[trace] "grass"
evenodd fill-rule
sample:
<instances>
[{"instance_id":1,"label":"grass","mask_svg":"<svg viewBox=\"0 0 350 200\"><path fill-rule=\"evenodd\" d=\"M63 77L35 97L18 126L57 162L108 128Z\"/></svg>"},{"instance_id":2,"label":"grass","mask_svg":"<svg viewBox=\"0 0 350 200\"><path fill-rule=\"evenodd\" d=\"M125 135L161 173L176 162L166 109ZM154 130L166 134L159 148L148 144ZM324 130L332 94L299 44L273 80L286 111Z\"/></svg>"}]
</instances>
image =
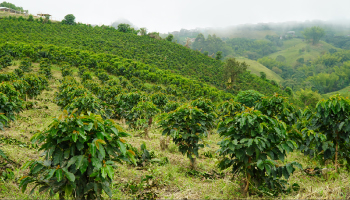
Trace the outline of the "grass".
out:
<instances>
[{"instance_id":1,"label":"grass","mask_svg":"<svg viewBox=\"0 0 350 200\"><path fill-rule=\"evenodd\" d=\"M327 98L331 96L336 94L340 94L342 96L346 97L350 97L350 86L349 86L347 87L346 87L340 90L334 92L328 93L321 95L326 98Z\"/></svg>"},{"instance_id":2,"label":"grass","mask_svg":"<svg viewBox=\"0 0 350 200\"><path fill-rule=\"evenodd\" d=\"M200 155L197 161L197 171L209 173L215 171L219 173L223 173L223 177L208 179L201 176L188 176L190 161L177 150L177 146L170 142L168 150L162 151L160 147L161 130L157 128L156 123L150 130L150 138L146 139L139 136L141 132L130 129L123 122L118 121L132 136L126 139L130 143L139 149L141 144L145 142L149 151L153 151L158 158L167 157L170 163L162 166L155 164L147 165L143 167L137 167L125 164L124 165L118 164L118 168L116 169L112 188L113 195L113 199L142 198L137 195L156 194L158 199L214 199L243 198L240 183L243 177L237 176L232 177L229 169L221 171L216 167L220 157L215 153L219 147L217 143L222 139L215 133L205 140L210 146L200 150ZM38 106L30 110L26 110L19 114L16 121L10 124L10 128L6 128L5 131L0 132L1 136L15 139L26 144L37 130L42 130L50 124L53 118L58 116L61 112L59 107L53 101L61 74L56 66L53 70L54 79L50 80L50 89L42 93L37 99L33 100L38 102ZM294 199L329 198L333 199L338 198L350 198L350 174L342 168L340 174L330 174L328 178L320 177L314 177L306 175L303 171L297 170L290 178L290 183L298 183L301 189L286 195L282 195L277 198L282 199ZM18 187L20 178L28 172L28 170L21 170L20 167L27 161L33 159L40 159L39 155L38 148L12 143L7 143L0 140L1 149L5 151L9 158L16 163L9 167L14 171L15 177L9 180L0 180L0 199L38 199L49 198L46 194L40 194L36 191L32 196L28 196L32 186L28 186L27 192L22 193ZM298 161L305 167L332 167L332 163L327 166L323 166L298 152L294 152L289 154L285 162ZM152 177L147 183L141 180L147 175ZM208 157L204 156L204 152L211 152L214 157ZM12 66L2 71L13 71L17 66ZM138 188L138 192L132 193L132 187ZM0 160L0 173L4 170L4 166L2 166ZM38 66L34 65L35 71L38 71ZM78 79L76 70L73 75ZM250 198L259 198L259 196L250 196ZM56 194L55 198L59 198Z\"/></svg>"},{"instance_id":3,"label":"grass","mask_svg":"<svg viewBox=\"0 0 350 200\"><path fill-rule=\"evenodd\" d=\"M246 62L248 65L248 69L246 70L250 70L252 74L256 74L256 75L260 76L260 72L265 72L267 77L267 79L274 80L278 82L283 81L283 78L281 77L273 71L269 69L263 65L256 61L248 59L249 58L247 58L240 57L236 59L240 62Z\"/></svg>"},{"instance_id":4,"label":"grass","mask_svg":"<svg viewBox=\"0 0 350 200\"><path fill-rule=\"evenodd\" d=\"M313 45L310 43L303 42L301 39L293 39L290 41L286 41L286 43L283 47L284 49L282 50L269 55L270 58L276 59L277 56L280 55L284 56L286 59L286 64L290 66L294 66L299 58L304 58L305 61L309 60L313 60L317 59L320 55L320 54L324 52L328 52L330 48L339 49L327 43L322 41L315 45ZM300 54L299 50L304 48L306 50L305 51L301 53ZM308 49L310 50L308 52L307 49Z\"/></svg>"}]
</instances>

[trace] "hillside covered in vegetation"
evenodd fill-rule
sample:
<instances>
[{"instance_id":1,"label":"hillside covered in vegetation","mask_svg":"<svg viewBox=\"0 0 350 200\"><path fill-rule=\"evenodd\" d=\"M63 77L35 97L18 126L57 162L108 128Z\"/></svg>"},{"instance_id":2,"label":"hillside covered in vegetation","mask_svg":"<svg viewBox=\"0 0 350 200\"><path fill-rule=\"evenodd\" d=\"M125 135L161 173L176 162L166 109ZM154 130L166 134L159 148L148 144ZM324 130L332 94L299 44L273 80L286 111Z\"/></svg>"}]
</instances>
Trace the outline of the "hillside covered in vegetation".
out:
<instances>
[{"instance_id":1,"label":"hillside covered in vegetation","mask_svg":"<svg viewBox=\"0 0 350 200\"><path fill-rule=\"evenodd\" d=\"M0 18L0 198L9 199L209 199L255 198L294 199L327 198L350 198L350 178L350 99L329 93L350 84L348 71L350 56L347 50L330 48L315 59L303 62L299 59L294 66L286 65L288 54L271 57L273 53L290 52L291 48L297 49L306 44L299 39L293 38L300 46L288 42L280 44L272 37L270 41L242 39L231 39L221 44L231 45L242 57L228 57L222 61L223 53L216 53L215 58L172 42L172 36L162 40L157 33L146 33L145 29L136 30L125 24L119 24L117 28L76 24L74 14L68 14L62 22L53 23L49 19L14 17ZM311 36L305 40L316 51L324 43ZM247 52L255 58L251 60L245 56ZM322 98L315 88L326 95Z\"/></svg>"}]
</instances>

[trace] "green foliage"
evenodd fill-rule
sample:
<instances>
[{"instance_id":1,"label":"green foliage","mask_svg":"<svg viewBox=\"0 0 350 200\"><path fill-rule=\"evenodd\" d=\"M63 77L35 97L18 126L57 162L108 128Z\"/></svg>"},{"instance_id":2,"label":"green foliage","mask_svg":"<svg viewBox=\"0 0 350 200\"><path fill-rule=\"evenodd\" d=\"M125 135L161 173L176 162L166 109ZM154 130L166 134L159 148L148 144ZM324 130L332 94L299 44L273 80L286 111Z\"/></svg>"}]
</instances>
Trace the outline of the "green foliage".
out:
<instances>
[{"instance_id":1,"label":"green foliage","mask_svg":"<svg viewBox=\"0 0 350 200\"><path fill-rule=\"evenodd\" d=\"M230 58L225 62L224 67L224 79L228 88L231 88L235 83L239 75L245 72L247 68L247 64L245 62L241 63L235 60L235 58Z\"/></svg>"},{"instance_id":2,"label":"green foliage","mask_svg":"<svg viewBox=\"0 0 350 200\"><path fill-rule=\"evenodd\" d=\"M232 118L230 117L219 124L218 132L224 139L219 143L220 147L219 154L224 157L219 164L221 169L232 167L232 174L243 173L245 180L245 192L248 192L249 185L253 185L257 187L262 186L264 182L267 188L272 189L276 189L281 193L284 189L284 183L281 179L283 174L286 180L295 171L294 166L301 168L301 165L295 162L289 163L284 166L277 163L278 159L283 162L287 154L297 148L297 144L292 140L288 139L286 125L284 122L269 117L254 109L247 108L245 111L237 114Z\"/></svg>"},{"instance_id":3,"label":"green foliage","mask_svg":"<svg viewBox=\"0 0 350 200\"><path fill-rule=\"evenodd\" d=\"M83 82L87 81L88 80L92 80L92 73L87 71L83 73L81 77Z\"/></svg>"},{"instance_id":4,"label":"green foliage","mask_svg":"<svg viewBox=\"0 0 350 200\"><path fill-rule=\"evenodd\" d=\"M164 107L168 102L169 101L167 95L166 95L163 93L156 93L154 94L150 97L154 105L155 104L159 109L163 109Z\"/></svg>"},{"instance_id":5,"label":"green foliage","mask_svg":"<svg viewBox=\"0 0 350 200\"><path fill-rule=\"evenodd\" d=\"M221 120L223 120L228 117L232 118L238 113L239 113L245 109L245 107L241 105L241 104L237 102L232 99L230 99L230 100L222 102L222 103L218 105L217 110L219 117L220 115Z\"/></svg>"},{"instance_id":6,"label":"green foliage","mask_svg":"<svg viewBox=\"0 0 350 200\"><path fill-rule=\"evenodd\" d=\"M169 113L165 117L160 123L160 125L163 130L163 135L167 135L172 137L174 143L179 146L179 151L183 154L187 155L191 162L191 167L194 168L195 166L195 158L194 156L198 157L198 152L199 148L203 148L205 144L200 143L203 139L208 133L208 128L214 120L215 116L210 113L206 113L202 110L198 108L186 104Z\"/></svg>"},{"instance_id":7,"label":"green foliage","mask_svg":"<svg viewBox=\"0 0 350 200\"><path fill-rule=\"evenodd\" d=\"M51 69L52 67L48 60L44 60L40 62L40 66L39 73L40 74L44 75L47 79L49 79L53 78L52 73L52 69Z\"/></svg>"},{"instance_id":8,"label":"green foliage","mask_svg":"<svg viewBox=\"0 0 350 200\"><path fill-rule=\"evenodd\" d=\"M313 45L317 44L321 38L325 35L325 30L317 26L314 26L310 28L305 28L303 32L303 34L306 40L311 40L312 38L312 41Z\"/></svg>"},{"instance_id":9,"label":"green foliage","mask_svg":"<svg viewBox=\"0 0 350 200\"><path fill-rule=\"evenodd\" d=\"M296 94L300 100L301 101L302 101L305 106L309 106L311 108L315 108L315 107L317 103L321 98L321 96L316 90L315 92L310 89L304 89L306 90L301 89L301 90L296 92Z\"/></svg>"},{"instance_id":10,"label":"green foliage","mask_svg":"<svg viewBox=\"0 0 350 200\"><path fill-rule=\"evenodd\" d=\"M71 76L73 75L73 71L69 65L70 64L66 64L62 66L61 69L62 77Z\"/></svg>"},{"instance_id":11,"label":"green foliage","mask_svg":"<svg viewBox=\"0 0 350 200\"><path fill-rule=\"evenodd\" d=\"M5 7L10 8L14 10L24 12L28 12L28 10L23 10L23 8L21 7L14 6L16 5L9 2L3 1L5 2L0 3L0 7Z\"/></svg>"},{"instance_id":12,"label":"green foliage","mask_svg":"<svg viewBox=\"0 0 350 200\"><path fill-rule=\"evenodd\" d=\"M317 149L320 151L324 150L324 159L328 159L335 156L335 164L337 169L337 161L338 153L340 157L341 157L346 159L348 164L350 165L350 160L349 153L350 147L349 143L350 133L350 124L348 119L350 111L350 100L339 95L335 95L326 100L321 100L316 106L316 113L313 118L309 127L313 131L321 132L326 137L328 141L334 144L334 146L323 145Z\"/></svg>"},{"instance_id":13,"label":"green foliage","mask_svg":"<svg viewBox=\"0 0 350 200\"><path fill-rule=\"evenodd\" d=\"M7 55L3 56L0 58L0 69L5 68L12 65L12 60L11 56Z\"/></svg>"},{"instance_id":14,"label":"green foliage","mask_svg":"<svg viewBox=\"0 0 350 200\"><path fill-rule=\"evenodd\" d=\"M166 105L165 105L163 110L164 110L165 113L168 113L175 110L179 107L180 107L180 103L176 101L168 101Z\"/></svg>"},{"instance_id":15,"label":"green foliage","mask_svg":"<svg viewBox=\"0 0 350 200\"><path fill-rule=\"evenodd\" d=\"M93 114L80 116L70 115L65 111L58 119L56 118L46 131L35 134L32 138L32 142L43 143L40 150L44 150L44 161L30 161L25 164L23 168L29 167L30 171L28 176L21 177L20 184L23 193L26 189L28 184L34 183L35 187L31 190L32 194L38 186L40 192L48 191L51 196L59 193L60 198L64 198L66 194L69 198L86 199L101 199L102 195L102 189L111 199L112 195L111 186L114 174L114 170L115 166L113 161L135 161L133 155L133 151L127 151L125 141L121 138L129 135L123 132L120 127L111 120L104 120L98 115Z\"/></svg>"},{"instance_id":16,"label":"green foliage","mask_svg":"<svg viewBox=\"0 0 350 200\"><path fill-rule=\"evenodd\" d=\"M29 85L26 91L27 91L27 95L31 98L34 98L38 96L42 91L48 87L48 81L46 77L34 74L26 74L23 78L23 80L27 82Z\"/></svg>"},{"instance_id":17,"label":"green foliage","mask_svg":"<svg viewBox=\"0 0 350 200\"><path fill-rule=\"evenodd\" d=\"M20 64L19 69L23 70L23 72L31 72L32 70L32 63L30 59L31 58L25 58L21 60Z\"/></svg>"},{"instance_id":18,"label":"green foliage","mask_svg":"<svg viewBox=\"0 0 350 200\"><path fill-rule=\"evenodd\" d=\"M23 100L19 99L19 95L20 95L12 86L5 82L0 84L0 111L1 115L0 120L2 125L7 123L7 118L10 119L11 120L15 120L15 114L17 114L23 110L23 104L24 104Z\"/></svg>"},{"instance_id":19,"label":"green foliage","mask_svg":"<svg viewBox=\"0 0 350 200\"><path fill-rule=\"evenodd\" d=\"M140 101L145 100L146 100L146 98L143 94L136 92L132 92L130 93L122 93L116 96L115 99L113 106L114 105L116 109L115 111L118 116L116 117L125 119L128 121L133 121L133 116L129 114L135 105L136 106Z\"/></svg>"},{"instance_id":20,"label":"green foliage","mask_svg":"<svg viewBox=\"0 0 350 200\"><path fill-rule=\"evenodd\" d=\"M217 60L221 60L222 58L222 51L218 51L217 53L216 51L216 55L215 59Z\"/></svg>"},{"instance_id":21,"label":"green foliage","mask_svg":"<svg viewBox=\"0 0 350 200\"><path fill-rule=\"evenodd\" d=\"M63 21L62 19L62 24L73 25L75 24L75 16L73 14L69 14L65 16L64 19Z\"/></svg>"},{"instance_id":22,"label":"green foliage","mask_svg":"<svg viewBox=\"0 0 350 200\"><path fill-rule=\"evenodd\" d=\"M264 95L256 91L252 90L248 90L246 91L240 91L236 97L236 101L248 107L252 107L255 106L256 103L261 100L261 99Z\"/></svg>"},{"instance_id":23,"label":"green foliage","mask_svg":"<svg viewBox=\"0 0 350 200\"><path fill-rule=\"evenodd\" d=\"M0 113L0 130L4 130L4 128L6 125L8 121L8 119L4 114L4 113ZM2 103L6 102L6 96L5 96L1 93L0 92L0 97L1 105L5 105ZM5 158L7 158L3 151L0 148L0 157ZM1 107L1 112L2 112L3 109Z\"/></svg>"},{"instance_id":24,"label":"green foliage","mask_svg":"<svg viewBox=\"0 0 350 200\"><path fill-rule=\"evenodd\" d=\"M18 77L22 78L24 74L23 70L19 69L15 69L14 72Z\"/></svg>"},{"instance_id":25,"label":"green foliage","mask_svg":"<svg viewBox=\"0 0 350 200\"><path fill-rule=\"evenodd\" d=\"M10 54L14 57L31 57L31 59L49 58L55 64L62 62L67 62L74 66L86 66L91 69L97 67L100 62L109 62L105 70L114 75L124 75L119 73L125 73L129 75L131 71L141 75L133 75L144 81L161 82L166 85L165 81L170 78L160 80L152 74L146 75L144 70L150 71L150 73L159 73L158 77L165 74L169 77L170 73L165 70L172 70L174 73L191 78L194 82L206 82L206 88L209 84L222 89L227 88L222 79L223 75L222 65L221 61L213 59L204 55L198 51L194 51L175 43L162 40L156 40L149 37L141 37L134 34L122 33L113 28L104 26L96 26L94 27L83 24L78 24L74 26L63 25L58 23L46 24L24 21L20 21L13 19L1 19L0 28L3 36L0 40L1 46L6 46L7 50L2 50L2 54ZM265 94L281 93L277 87L273 87L267 82L259 82L254 75L248 73L244 76L240 77L240 82L246 82L238 85L234 90L229 92L236 93L241 90L253 89ZM20 48L16 48L11 44L5 44L5 42L16 42ZM141 65L141 62L146 64L147 68ZM200 91L196 88L192 87L196 92ZM130 58L133 62L125 61ZM10 48L15 50L11 54ZM213 52L224 51L218 49ZM157 66L155 71L149 70L154 68ZM176 78L171 73L172 79ZM163 74L159 74L160 68ZM102 54L109 59L103 58ZM18 44L24 42L28 44ZM223 52L223 56L228 55ZM73 50L66 47L77 49ZM214 99L208 96L206 98ZM50 44L49 48L46 44ZM196 96L193 99L200 97ZM88 50L91 52L84 52ZM248 82L252 84L245 84Z\"/></svg>"},{"instance_id":26,"label":"green foliage","mask_svg":"<svg viewBox=\"0 0 350 200\"><path fill-rule=\"evenodd\" d=\"M136 34L140 31L133 29L135 28L131 28L129 24L126 24L122 23L118 25L117 31L125 33L130 33L138 35Z\"/></svg>"},{"instance_id":27,"label":"green foliage","mask_svg":"<svg viewBox=\"0 0 350 200\"><path fill-rule=\"evenodd\" d=\"M85 93L84 95L73 99L71 103L64 108L70 113L74 112L78 115L84 114L85 116L89 112L100 115L104 118L109 118L113 115L113 111L110 108L108 104L104 103L99 99L90 94Z\"/></svg>"},{"instance_id":28,"label":"green foliage","mask_svg":"<svg viewBox=\"0 0 350 200\"><path fill-rule=\"evenodd\" d=\"M172 34L169 34L166 38L167 41L172 42L174 37Z\"/></svg>"},{"instance_id":29,"label":"green foliage","mask_svg":"<svg viewBox=\"0 0 350 200\"><path fill-rule=\"evenodd\" d=\"M128 117L129 125L134 128L135 128L139 127L144 128L144 133L146 137L150 137L148 135L148 129L152 124L152 118L159 113L160 113L160 111L155 104L154 104L150 101L139 101L137 105L133 107L129 114L129 119Z\"/></svg>"}]
</instances>

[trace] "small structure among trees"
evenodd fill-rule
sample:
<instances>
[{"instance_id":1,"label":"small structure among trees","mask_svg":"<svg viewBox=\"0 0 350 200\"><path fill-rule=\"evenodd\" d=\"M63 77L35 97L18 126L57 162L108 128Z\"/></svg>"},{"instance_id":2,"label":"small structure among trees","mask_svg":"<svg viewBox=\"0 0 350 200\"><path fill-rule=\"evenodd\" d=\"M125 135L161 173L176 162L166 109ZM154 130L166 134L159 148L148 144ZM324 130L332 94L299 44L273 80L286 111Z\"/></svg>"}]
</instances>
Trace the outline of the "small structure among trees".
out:
<instances>
[{"instance_id":1,"label":"small structure among trees","mask_svg":"<svg viewBox=\"0 0 350 200\"><path fill-rule=\"evenodd\" d=\"M51 19L49 18L53 15L47 14L37 14L38 17L45 17L45 19Z\"/></svg>"},{"instance_id":2,"label":"small structure among trees","mask_svg":"<svg viewBox=\"0 0 350 200\"><path fill-rule=\"evenodd\" d=\"M22 14L22 12L20 11L15 10L10 8L4 7L0 7L0 11L14 13L18 14Z\"/></svg>"}]
</instances>

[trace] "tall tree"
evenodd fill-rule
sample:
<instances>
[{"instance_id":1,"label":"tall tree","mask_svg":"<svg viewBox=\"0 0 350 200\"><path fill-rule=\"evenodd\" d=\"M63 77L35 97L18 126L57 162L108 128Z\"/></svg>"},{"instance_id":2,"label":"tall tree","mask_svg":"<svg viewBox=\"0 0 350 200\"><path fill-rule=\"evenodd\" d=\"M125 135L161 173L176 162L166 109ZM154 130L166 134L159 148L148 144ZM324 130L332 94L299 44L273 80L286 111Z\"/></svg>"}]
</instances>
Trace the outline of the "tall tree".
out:
<instances>
[{"instance_id":1,"label":"tall tree","mask_svg":"<svg viewBox=\"0 0 350 200\"><path fill-rule=\"evenodd\" d=\"M230 58L225 62L224 67L224 80L228 86L228 88L232 88L231 87L235 82L239 74L240 74L246 71L248 65L245 62L241 63L235 60L235 58Z\"/></svg>"},{"instance_id":2,"label":"tall tree","mask_svg":"<svg viewBox=\"0 0 350 200\"><path fill-rule=\"evenodd\" d=\"M63 24L74 25L75 23L75 16L73 14L70 14L66 15L62 21Z\"/></svg>"},{"instance_id":3,"label":"tall tree","mask_svg":"<svg viewBox=\"0 0 350 200\"><path fill-rule=\"evenodd\" d=\"M325 35L325 33L324 29L321 28L317 26L316 26L309 28L305 28L303 32L302 32L305 38L305 39L309 40L312 39L312 44L314 45L318 43L321 38Z\"/></svg>"}]
</instances>

